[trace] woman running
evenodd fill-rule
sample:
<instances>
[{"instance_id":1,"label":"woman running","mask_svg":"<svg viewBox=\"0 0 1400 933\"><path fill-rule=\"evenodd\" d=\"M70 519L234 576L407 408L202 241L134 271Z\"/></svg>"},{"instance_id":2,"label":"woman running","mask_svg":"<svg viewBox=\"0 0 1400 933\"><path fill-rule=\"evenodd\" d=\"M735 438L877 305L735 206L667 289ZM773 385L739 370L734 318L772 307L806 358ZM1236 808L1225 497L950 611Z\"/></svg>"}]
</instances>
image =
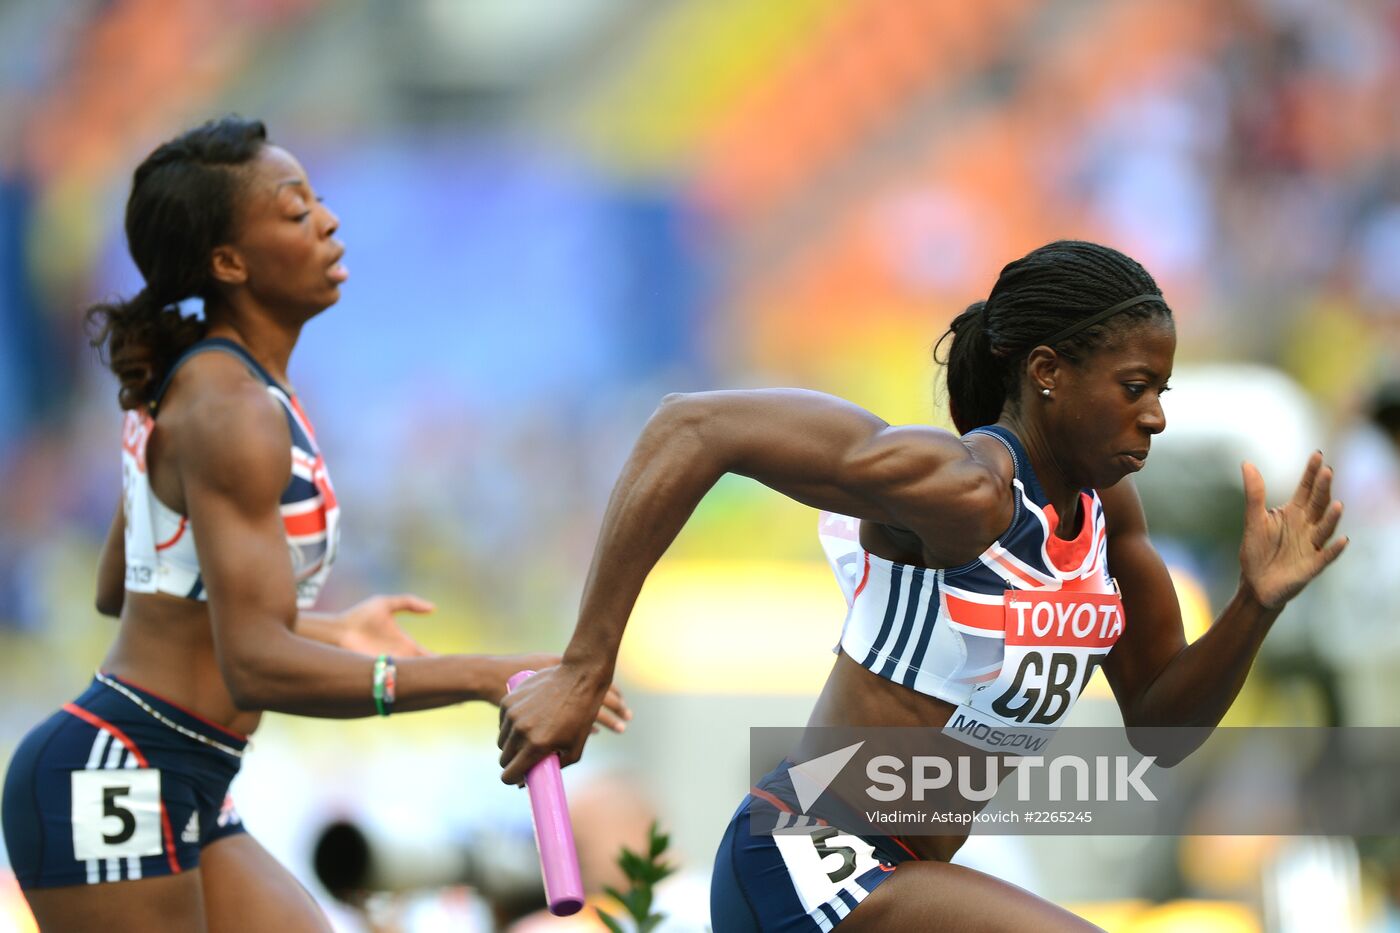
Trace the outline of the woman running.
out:
<instances>
[{"instance_id":1,"label":"woman running","mask_svg":"<svg viewBox=\"0 0 1400 933\"><path fill-rule=\"evenodd\" d=\"M1239 691L1261 642L1285 603L1342 552L1346 539L1332 540L1343 507L1330 496L1332 473L1314 453L1289 503L1266 510L1263 480L1253 465L1243 465L1246 510L1238 591L1207 634L1187 646L1171 578L1152 546L1131 474L1141 469L1166 422L1161 403L1172 369L1176 340L1171 312L1154 280L1136 261L1103 245L1061 240L1006 265L987 300L970 305L950 326L947 371L951 414L960 435L925 426L894 427L841 398L797 390L729 391L667 397L646 426L613 492L581 604L580 620L561 663L502 702L502 780L515 784L539 757L557 750L565 762L576 760L612 674L622 633L643 581L707 491L727 472L747 476L812 507L850 517L858 566L846 592L852 602L837 660L809 721L811 726L945 726L955 712L996 727L1052 726L1062 720L1095 667L1102 665L1127 725L1217 725ZM734 815L717 855L712 886L712 919L717 932L793 930L896 931L929 929L1092 930L1074 915L1009 884L948 862L965 837L840 836L852 866L813 851L816 838L753 834L749 827L765 807L781 808L791 786L782 767L765 778ZM1072 599L1093 604L1105 623L1069 649L1011 636L1003 603L1015 600Z\"/></svg>"},{"instance_id":2,"label":"woman running","mask_svg":"<svg viewBox=\"0 0 1400 933\"><path fill-rule=\"evenodd\" d=\"M24 738L7 772L3 806L5 841L16 876L43 931L325 931L331 929L311 897L245 830L225 795L263 710L330 718L360 717L502 698L509 674L558 662L556 656L430 656L396 626L395 611L427 612L431 605L413 596L375 597L336 617L308 613L337 555L339 508L313 429L287 379L287 365L304 323L336 302L347 276L336 216L322 203L295 157L267 141L263 124L229 117L197 128L157 148L136 170L126 214L127 243L146 285L133 299L90 309L121 385L123 496L98 564L98 610L121 617L117 638L88 690ZM619 730L627 713L617 692L608 691L597 722ZM204 300L204 321L181 315L177 302L198 296Z\"/></svg>"}]
</instances>

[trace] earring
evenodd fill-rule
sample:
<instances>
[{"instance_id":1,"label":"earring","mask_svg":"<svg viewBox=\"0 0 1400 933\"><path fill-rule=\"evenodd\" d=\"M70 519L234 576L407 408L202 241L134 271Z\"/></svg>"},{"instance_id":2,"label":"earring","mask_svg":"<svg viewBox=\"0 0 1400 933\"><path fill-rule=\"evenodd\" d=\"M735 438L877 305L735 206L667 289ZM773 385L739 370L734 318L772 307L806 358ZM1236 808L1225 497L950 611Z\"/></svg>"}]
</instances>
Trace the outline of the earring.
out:
<instances>
[{"instance_id":1,"label":"earring","mask_svg":"<svg viewBox=\"0 0 1400 933\"><path fill-rule=\"evenodd\" d=\"M1041 396L1048 398L1051 396L1051 389L1047 387L1041 389Z\"/></svg>"}]
</instances>

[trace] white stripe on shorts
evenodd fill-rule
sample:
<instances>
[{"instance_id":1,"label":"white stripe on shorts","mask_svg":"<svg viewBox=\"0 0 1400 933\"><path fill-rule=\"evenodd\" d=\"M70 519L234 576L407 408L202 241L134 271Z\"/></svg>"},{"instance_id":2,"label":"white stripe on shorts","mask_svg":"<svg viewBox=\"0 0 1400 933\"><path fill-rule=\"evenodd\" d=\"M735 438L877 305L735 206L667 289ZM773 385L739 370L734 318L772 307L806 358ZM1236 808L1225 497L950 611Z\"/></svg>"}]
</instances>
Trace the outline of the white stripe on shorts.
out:
<instances>
[{"instance_id":1,"label":"white stripe on shorts","mask_svg":"<svg viewBox=\"0 0 1400 933\"><path fill-rule=\"evenodd\" d=\"M109 770L123 769L131 756L123 743L114 740L109 743L109 748L104 765L104 769ZM105 860L106 876L107 882L122 880L123 858L112 857Z\"/></svg>"},{"instance_id":2,"label":"white stripe on shorts","mask_svg":"<svg viewBox=\"0 0 1400 933\"><path fill-rule=\"evenodd\" d=\"M86 765L84 770L97 770L102 768L112 736L104 729L97 729ZM99 861L95 859L85 860L86 884L98 884L101 880L101 875L99 869Z\"/></svg>"},{"instance_id":3,"label":"white stripe on shorts","mask_svg":"<svg viewBox=\"0 0 1400 933\"><path fill-rule=\"evenodd\" d=\"M126 857L126 872L128 880L138 880L142 878L141 863L140 857L134 856ZM125 758L124 768L129 769L135 769L140 767L135 755L128 753Z\"/></svg>"},{"instance_id":4,"label":"white stripe on shorts","mask_svg":"<svg viewBox=\"0 0 1400 933\"><path fill-rule=\"evenodd\" d=\"M104 730L99 729L96 734L85 769L86 770L98 770L106 753L107 745L111 740L110 734Z\"/></svg>"},{"instance_id":5,"label":"white stripe on shorts","mask_svg":"<svg viewBox=\"0 0 1400 933\"><path fill-rule=\"evenodd\" d=\"M105 762L103 766L104 769L111 770L121 767L122 758L126 754L126 750L123 744L117 741L111 741L109 744Z\"/></svg>"}]
</instances>

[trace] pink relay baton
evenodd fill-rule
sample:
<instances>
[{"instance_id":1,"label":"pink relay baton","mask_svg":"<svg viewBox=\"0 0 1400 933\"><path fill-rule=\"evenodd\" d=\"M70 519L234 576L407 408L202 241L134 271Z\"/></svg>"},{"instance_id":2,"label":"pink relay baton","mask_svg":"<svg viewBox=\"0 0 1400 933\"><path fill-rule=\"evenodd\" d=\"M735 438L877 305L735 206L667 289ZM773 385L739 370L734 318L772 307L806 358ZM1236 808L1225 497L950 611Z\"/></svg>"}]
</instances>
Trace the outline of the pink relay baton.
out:
<instances>
[{"instance_id":1,"label":"pink relay baton","mask_svg":"<svg viewBox=\"0 0 1400 933\"><path fill-rule=\"evenodd\" d=\"M530 768L525 778L531 806L533 823L549 911L556 916L567 916L578 912L583 906L584 896L573 833L562 781L561 768L557 754L551 754ZM508 679L506 690L510 691L536 672L522 669Z\"/></svg>"}]
</instances>

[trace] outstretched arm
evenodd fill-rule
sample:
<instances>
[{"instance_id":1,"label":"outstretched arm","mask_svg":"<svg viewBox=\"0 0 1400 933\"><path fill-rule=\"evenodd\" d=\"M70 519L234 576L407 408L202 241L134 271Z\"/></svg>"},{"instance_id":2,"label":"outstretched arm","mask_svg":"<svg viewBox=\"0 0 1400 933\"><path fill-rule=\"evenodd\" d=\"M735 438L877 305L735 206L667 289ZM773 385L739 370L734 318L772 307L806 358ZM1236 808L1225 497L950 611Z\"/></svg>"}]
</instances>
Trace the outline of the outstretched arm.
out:
<instances>
[{"instance_id":1,"label":"outstretched arm","mask_svg":"<svg viewBox=\"0 0 1400 933\"><path fill-rule=\"evenodd\" d=\"M236 378L200 388L204 394L193 397L168 435L177 446L179 476L209 600L209 611L219 665L232 699L238 707L330 718L363 717L377 712L371 693L375 659L297 634L296 589L278 502L291 468L285 418L261 386L236 373ZM504 694L506 679L519 669L545 667L557 661L551 654L514 657L444 655L397 658L396 710L404 711L430 708L476 699L498 702ZM621 699L613 695L603 724L620 725ZM312 616L301 624L318 625ZM385 604L381 616L392 616Z\"/></svg>"},{"instance_id":2,"label":"outstretched arm","mask_svg":"<svg viewBox=\"0 0 1400 933\"><path fill-rule=\"evenodd\" d=\"M1109 526L1109 565L1121 583L1126 623L1123 635L1104 666L1127 726L1216 726L1234 702L1263 640L1285 603L1342 553L1347 539L1333 540L1343 505L1331 499L1332 470L1314 453L1291 500L1280 508L1266 509L1263 478L1251 463L1243 466L1246 501L1245 526L1240 552L1241 579L1235 596L1203 636L1188 646L1185 642L1178 603L1166 567L1149 542L1141 505L1131 484L1125 481L1103 494Z\"/></svg>"},{"instance_id":3,"label":"outstretched arm","mask_svg":"<svg viewBox=\"0 0 1400 933\"><path fill-rule=\"evenodd\" d=\"M727 472L748 476L802 503L851 516L909 528L926 541L955 541L962 552L950 557L950 564L976 555L1009 521L1012 511L1009 486L951 433L930 427L892 427L859 407L828 395L800 390L720 391L666 398L647 424L622 472L607 507L580 608L579 621L560 666L525 683L502 702L502 781L519 784L529 767L552 751L566 764L578 759L594 712L612 675L623 630L645 579L708 490Z\"/></svg>"}]
</instances>

